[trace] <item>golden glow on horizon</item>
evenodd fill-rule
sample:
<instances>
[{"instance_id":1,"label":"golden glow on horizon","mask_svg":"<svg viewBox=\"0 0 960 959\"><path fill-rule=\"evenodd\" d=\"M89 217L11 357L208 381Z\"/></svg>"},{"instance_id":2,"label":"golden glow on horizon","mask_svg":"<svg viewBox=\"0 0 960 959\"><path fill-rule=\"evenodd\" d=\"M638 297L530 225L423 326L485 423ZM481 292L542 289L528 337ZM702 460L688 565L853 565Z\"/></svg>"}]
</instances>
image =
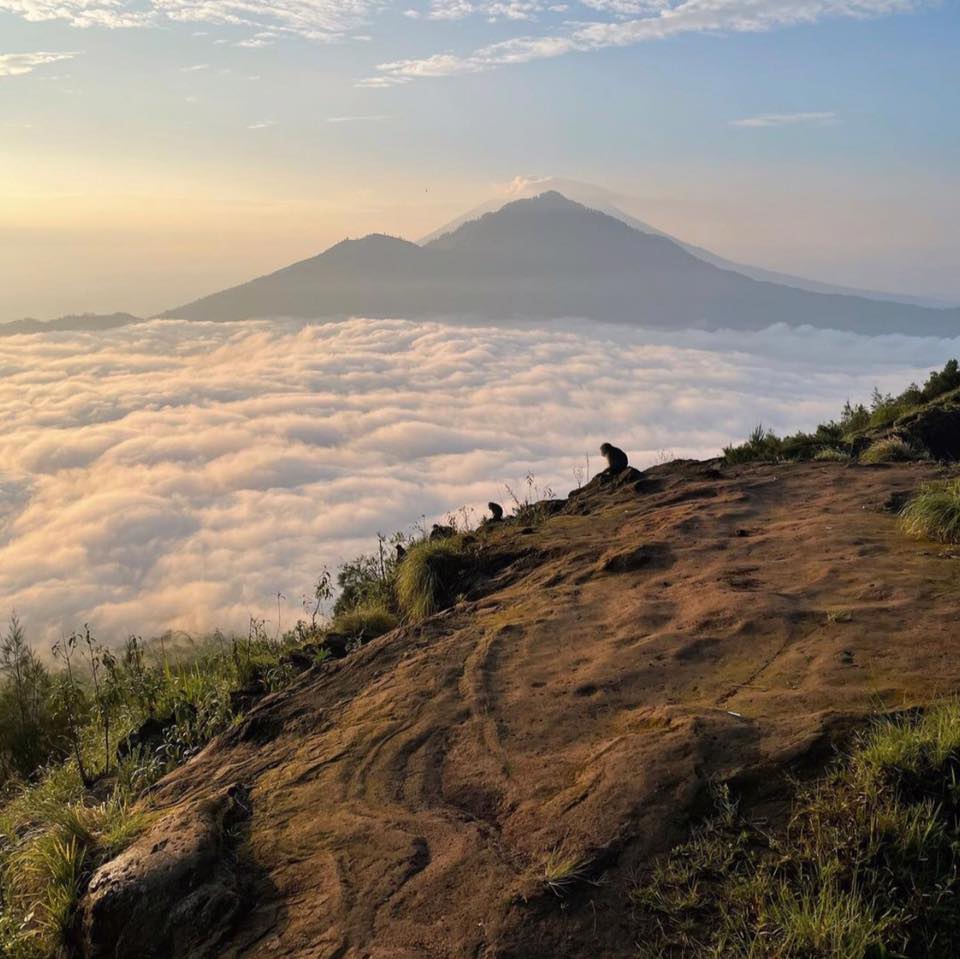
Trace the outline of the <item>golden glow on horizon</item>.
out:
<instances>
[{"instance_id":1,"label":"golden glow on horizon","mask_svg":"<svg viewBox=\"0 0 960 959\"><path fill-rule=\"evenodd\" d=\"M345 237L384 232L416 240L491 197L510 199L509 181L456 179L419 181L317 170L311 175L280 175L275 167L235 164L220 171L182 157L176 165L159 157L144 158L61 155L23 148L0 156L0 253L6 274L0 293L0 322L31 316L48 318L70 312L123 310L148 315L316 254ZM712 177L696 176L693 170L655 170L620 189L634 200L625 211L671 234L735 260L846 285L938 293L934 280L924 291L896 266L905 256L915 265L918 249L930 258L932 275L948 269L951 250L943 245L944 224L930 217L931 197L940 194L943 221L960 213L960 202L941 184L910 177L909 188L891 190L889 176L873 180L809 171L792 191L782 190L792 171L780 169L776 176L761 170L716 171Z\"/></svg>"}]
</instances>

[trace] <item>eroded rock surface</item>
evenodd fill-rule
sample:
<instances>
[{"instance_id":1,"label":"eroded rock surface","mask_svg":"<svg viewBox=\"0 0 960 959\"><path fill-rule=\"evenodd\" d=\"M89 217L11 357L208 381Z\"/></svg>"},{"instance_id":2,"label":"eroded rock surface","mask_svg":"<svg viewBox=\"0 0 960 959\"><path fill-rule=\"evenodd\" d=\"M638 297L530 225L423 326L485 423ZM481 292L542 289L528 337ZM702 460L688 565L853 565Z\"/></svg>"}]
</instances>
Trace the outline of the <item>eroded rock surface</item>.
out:
<instances>
[{"instance_id":1,"label":"eroded rock surface","mask_svg":"<svg viewBox=\"0 0 960 959\"><path fill-rule=\"evenodd\" d=\"M881 703L897 709L957 688L960 678L956 628L960 566L902 535L884 502L940 473L933 464L897 464L881 470L831 463L735 467L681 462L591 485L524 535L509 521L477 533L493 566L498 552L518 557L491 579L484 593L419 625L396 630L259 703L246 721L159 784L152 802L173 815L96 875L83 911L90 957L267 957L323 959L625 959L635 952L626 899L636 870L681 837L704 810L711 780L731 780L745 796L771 789L782 772L824 762L834 733L864 719ZM216 827L223 796L239 781L249 786L241 859ZM559 853L575 862L582 880L556 896L545 881L546 862ZM246 897L239 886L255 872L257 894Z\"/></svg>"}]
</instances>

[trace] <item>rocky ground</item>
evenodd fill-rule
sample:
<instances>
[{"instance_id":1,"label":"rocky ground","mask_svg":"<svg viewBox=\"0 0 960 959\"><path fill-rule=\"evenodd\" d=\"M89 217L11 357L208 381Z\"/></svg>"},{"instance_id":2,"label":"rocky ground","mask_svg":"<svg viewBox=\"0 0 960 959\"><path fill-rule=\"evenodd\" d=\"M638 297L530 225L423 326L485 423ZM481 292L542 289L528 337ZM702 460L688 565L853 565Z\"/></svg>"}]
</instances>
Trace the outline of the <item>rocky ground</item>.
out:
<instances>
[{"instance_id":1,"label":"rocky ground","mask_svg":"<svg viewBox=\"0 0 960 959\"><path fill-rule=\"evenodd\" d=\"M241 724L160 783L150 798L158 820L134 845L95 875L81 909L83 955L93 957L275 956L302 959L542 959L632 956L635 944L626 899L632 880L653 855L681 839L706 808L710 780L728 780L746 802L773 807L785 775L821 769L835 741L874 712L923 703L960 686L957 624L960 552L903 537L894 512L914 488L944 470L925 462L871 467L824 463L722 467L717 463L674 463L581 490L530 527L511 522L484 530L478 537L490 576L454 607L416 626L401 627L343 660L315 667L291 689L261 701Z\"/></svg>"}]
</instances>

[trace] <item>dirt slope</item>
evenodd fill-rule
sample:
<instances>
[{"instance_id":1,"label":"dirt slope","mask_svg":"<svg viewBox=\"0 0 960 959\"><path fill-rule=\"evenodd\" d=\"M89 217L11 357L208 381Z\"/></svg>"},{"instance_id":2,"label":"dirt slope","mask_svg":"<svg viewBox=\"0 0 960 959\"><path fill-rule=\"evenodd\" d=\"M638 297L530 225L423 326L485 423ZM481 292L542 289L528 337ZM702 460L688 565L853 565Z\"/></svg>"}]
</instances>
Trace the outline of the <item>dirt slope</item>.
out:
<instances>
[{"instance_id":1,"label":"dirt slope","mask_svg":"<svg viewBox=\"0 0 960 959\"><path fill-rule=\"evenodd\" d=\"M310 672L292 689L262 702L243 724L161 783L153 799L166 814L152 831L94 877L83 914L87 956L269 956L320 959L531 959L630 956L633 946L624 899L631 877L650 856L683 836L713 777L735 780L748 794L760 793L794 763L823 761L828 737L877 708L918 703L960 685L956 624L960 563L947 550L901 537L889 506L939 469L918 463L874 468L813 463L717 470L714 464L671 464L604 489L589 488L531 532L508 523L489 532L487 551L521 554L483 597L377 641L345 660ZM558 896L543 882L544 864L556 852L583 865L585 879Z\"/></svg>"}]
</instances>

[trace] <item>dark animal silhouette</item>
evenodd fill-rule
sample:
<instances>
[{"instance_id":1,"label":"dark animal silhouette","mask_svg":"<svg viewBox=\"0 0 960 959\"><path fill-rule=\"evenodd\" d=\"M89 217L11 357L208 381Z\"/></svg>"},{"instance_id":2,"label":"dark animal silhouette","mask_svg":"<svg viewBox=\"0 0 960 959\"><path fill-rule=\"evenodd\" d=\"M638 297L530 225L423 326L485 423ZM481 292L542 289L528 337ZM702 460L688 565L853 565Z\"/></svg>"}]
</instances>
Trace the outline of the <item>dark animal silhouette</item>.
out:
<instances>
[{"instance_id":1,"label":"dark animal silhouette","mask_svg":"<svg viewBox=\"0 0 960 959\"><path fill-rule=\"evenodd\" d=\"M405 557L407 552L402 544L396 543L396 559L397 563L401 562Z\"/></svg>"},{"instance_id":2,"label":"dark animal silhouette","mask_svg":"<svg viewBox=\"0 0 960 959\"><path fill-rule=\"evenodd\" d=\"M495 502L488 502L488 508L493 516L487 522L498 522L503 520L503 509L501 505Z\"/></svg>"},{"instance_id":3,"label":"dark animal silhouette","mask_svg":"<svg viewBox=\"0 0 960 959\"><path fill-rule=\"evenodd\" d=\"M600 448L601 454L606 458L608 465L607 472L611 474L619 473L628 467L628 457L622 450L608 443L604 443Z\"/></svg>"},{"instance_id":4,"label":"dark animal silhouette","mask_svg":"<svg viewBox=\"0 0 960 959\"><path fill-rule=\"evenodd\" d=\"M448 538L454 536L456 531L453 526L436 524L434 523L428 539L432 541Z\"/></svg>"}]
</instances>

